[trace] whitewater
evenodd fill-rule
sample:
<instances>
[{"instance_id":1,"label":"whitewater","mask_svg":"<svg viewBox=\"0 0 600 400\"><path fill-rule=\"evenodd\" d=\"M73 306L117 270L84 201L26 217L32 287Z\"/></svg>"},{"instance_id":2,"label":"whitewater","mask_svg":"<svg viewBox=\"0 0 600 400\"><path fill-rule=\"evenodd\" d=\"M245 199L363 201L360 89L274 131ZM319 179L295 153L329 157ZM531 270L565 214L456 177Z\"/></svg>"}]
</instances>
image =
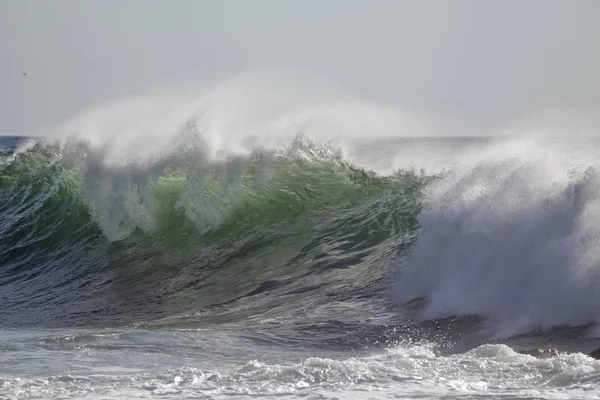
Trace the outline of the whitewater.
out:
<instances>
[{"instance_id":1,"label":"whitewater","mask_svg":"<svg viewBox=\"0 0 600 400\"><path fill-rule=\"evenodd\" d=\"M426 132L430 122L379 104L316 97L278 85L234 81L193 96L160 96L126 99L84 111L42 137L0 137L0 399L69 398L85 399L178 398L482 398L598 399L600 387L600 362L587 354L600 346L600 175L597 156L600 139L564 131L542 136L523 132L503 137L409 136L410 131ZM537 358L522 351L537 348L558 350L556 357Z\"/></svg>"}]
</instances>

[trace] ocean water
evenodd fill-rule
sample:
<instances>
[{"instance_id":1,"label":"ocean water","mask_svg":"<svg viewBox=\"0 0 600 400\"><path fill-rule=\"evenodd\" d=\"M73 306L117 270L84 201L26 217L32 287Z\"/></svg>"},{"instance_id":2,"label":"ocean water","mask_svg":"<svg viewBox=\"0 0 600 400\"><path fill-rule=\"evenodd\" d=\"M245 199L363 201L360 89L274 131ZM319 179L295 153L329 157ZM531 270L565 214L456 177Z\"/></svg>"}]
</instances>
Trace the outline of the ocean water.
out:
<instances>
[{"instance_id":1,"label":"ocean water","mask_svg":"<svg viewBox=\"0 0 600 400\"><path fill-rule=\"evenodd\" d=\"M366 135L328 141L298 123L280 141L253 133L238 141L207 134L206 115L183 115L183 123L171 124L163 115L152 125L134 109L124 121L121 112L83 115L45 138L0 137L0 399L43 398L110 399L155 398L408 398L479 399L483 398L596 399L600 392L600 363L585 354L600 346L600 209L597 138L370 138ZM535 347L559 349L560 356L541 360L518 352Z\"/></svg>"}]
</instances>

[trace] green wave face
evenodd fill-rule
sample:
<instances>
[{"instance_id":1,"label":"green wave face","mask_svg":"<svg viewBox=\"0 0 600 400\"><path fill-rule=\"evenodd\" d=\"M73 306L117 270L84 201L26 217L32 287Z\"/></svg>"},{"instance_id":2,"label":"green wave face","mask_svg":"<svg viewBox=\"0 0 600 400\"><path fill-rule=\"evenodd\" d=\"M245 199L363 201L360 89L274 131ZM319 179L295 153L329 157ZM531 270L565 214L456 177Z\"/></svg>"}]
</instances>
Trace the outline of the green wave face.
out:
<instances>
[{"instance_id":1,"label":"green wave face","mask_svg":"<svg viewBox=\"0 0 600 400\"><path fill-rule=\"evenodd\" d=\"M273 291L337 286L342 293L380 278L384 266L399 247L412 241L415 233L425 179L409 174L380 177L344 162L331 148L315 146L298 138L290 147L280 151L256 151L250 155L211 160L200 152L181 151L146 164L112 167L95 160L90 151L57 150L38 146L18 156L14 162L4 166L0 174L0 258L4 282L26 281L38 275L40 288L44 277L50 312L32 317L32 321L53 324L58 317L75 323L122 321L134 316L152 319L185 314L213 305L234 301L267 282L280 282L273 285ZM348 269L344 279L328 280L328 271L341 268ZM269 312L289 312L295 302L268 306ZM80 288L65 307L65 284ZM211 313L211 318L243 318L227 309L227 313ZM277 297L268 297L277 303Z\"/></svg>"}]
</instances>

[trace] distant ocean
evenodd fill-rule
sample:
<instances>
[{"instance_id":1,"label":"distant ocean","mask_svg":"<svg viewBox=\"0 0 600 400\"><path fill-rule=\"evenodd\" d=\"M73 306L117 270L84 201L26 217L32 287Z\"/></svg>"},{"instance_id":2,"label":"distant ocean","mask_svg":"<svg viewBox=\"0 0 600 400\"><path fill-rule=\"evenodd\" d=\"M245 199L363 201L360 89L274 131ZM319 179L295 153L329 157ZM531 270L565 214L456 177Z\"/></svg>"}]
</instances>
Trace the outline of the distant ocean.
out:
<instances>
[{"instance_id":1,"label":"distant ocean","mask_svg":"<svg viewBox=\"0 0 600 400\"><path fill-rule=\"evenodd\" d=\"M596 139L388 138L322 142L301 131L274 146L247 140L244 152L229 142L212 140L199 134L201 124L186 123L179 138L165 146L150 139L110 142L81 134L58 140L0 137L0 398L258 398L480 398L594 399L600 392L600 362L585 355L599 346L600 290L600 188ZM558 357L539 359L518 352L536 347L561 351ZM151 144L161 151L140 152Z\"/></svg>"}]
</instances>

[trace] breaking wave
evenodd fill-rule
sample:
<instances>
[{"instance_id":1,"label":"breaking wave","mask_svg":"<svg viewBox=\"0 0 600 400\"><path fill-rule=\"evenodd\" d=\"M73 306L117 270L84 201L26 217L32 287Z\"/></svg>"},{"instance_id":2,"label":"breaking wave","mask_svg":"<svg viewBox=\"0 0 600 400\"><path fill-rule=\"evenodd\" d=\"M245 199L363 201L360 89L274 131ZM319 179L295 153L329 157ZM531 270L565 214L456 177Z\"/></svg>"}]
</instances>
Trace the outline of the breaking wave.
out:
<instances>
[{"instance_id":1,"label":"breaking wave","mask_svg":"<svg viewBox=\"0 0 600 400\"><path fill-rule=\"evenodd\" d=\"M506 337L533 331L593 324L599 322L600 298L600 229L599 177L594 148L599 142L594 139L539 139L511 140L491 145L485 150L459 160L454 169L427 189L427 206L420 215L421 232L392 295L399 303L422 297L427 299L421 318L432 319L461 315L475 315L487 318L487 330L497 336Z\"/></svg>"},{"instance_id":2,"label":"breaking wave","mask_svg":"<svg viewBox=\"0 0 600 400\"><path fill-rule=\"evenodd\" d=\"M216 89L207 96L180 103L167 99L133 100L96 109L75 118L35 145L14 146L0 154L0 284L4 326L127 325L145 324L186 326L239 321L290 320L309 326L361 323L410 326L453 317L483 317L484 333L499 337L564 327L594 326L600 318L600 227L599 178L594 150L597 139L388 138L402 126L419 126L389 109L357 103L280 105L274 113L272 103L237 84ZM371 134L387 138L364 139Z\"/></svg>"}]
</instances>

